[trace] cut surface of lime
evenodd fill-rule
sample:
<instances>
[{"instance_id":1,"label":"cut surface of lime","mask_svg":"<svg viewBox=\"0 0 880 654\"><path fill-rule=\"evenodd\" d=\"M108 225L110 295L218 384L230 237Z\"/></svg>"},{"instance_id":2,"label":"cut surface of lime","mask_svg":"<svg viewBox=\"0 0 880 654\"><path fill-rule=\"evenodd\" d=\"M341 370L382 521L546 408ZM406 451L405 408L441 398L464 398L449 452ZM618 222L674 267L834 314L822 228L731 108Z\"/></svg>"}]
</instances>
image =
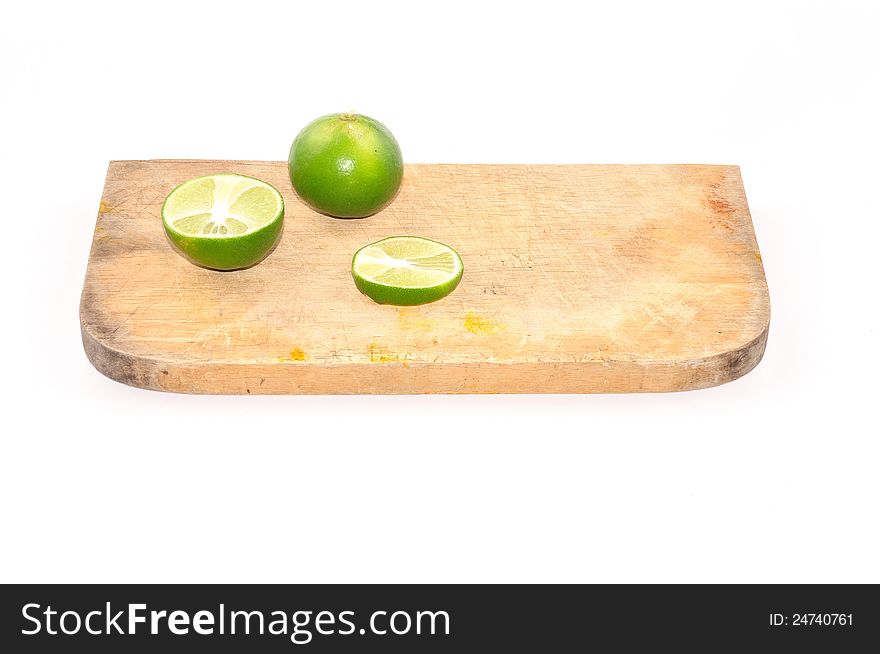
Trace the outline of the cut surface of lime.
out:
<instances>
[{"instance_id":1,"label":"cut surface of lime","mask_svg":"<svg viewBox=\"0 0 880 654\"><path fill-rule=\"evenodd\" d=\"M462 260L456 251L444 244L425 238L409 236L393 236L368 245L355 252L352 262L352 274L357 288L377 303L403 306L420 305L438 300L448 295L459 285L463 272Z\"/></svg>"},{"instance_id":2,"label":"cut surface of lime","mask_svg":"<svg viewBox=\"0 0 880 654\"><path fill-rule=\"evenodd\" d=\"M205 267L218 270L232 270L250 267L264 258L276 243L281 233L284 213L284 199L274 187L258 179L231 173L221 173L191 179L177 186L167 197L162 207L163 225L171 243L192 262Z\"/></svg>"}]
</instances>

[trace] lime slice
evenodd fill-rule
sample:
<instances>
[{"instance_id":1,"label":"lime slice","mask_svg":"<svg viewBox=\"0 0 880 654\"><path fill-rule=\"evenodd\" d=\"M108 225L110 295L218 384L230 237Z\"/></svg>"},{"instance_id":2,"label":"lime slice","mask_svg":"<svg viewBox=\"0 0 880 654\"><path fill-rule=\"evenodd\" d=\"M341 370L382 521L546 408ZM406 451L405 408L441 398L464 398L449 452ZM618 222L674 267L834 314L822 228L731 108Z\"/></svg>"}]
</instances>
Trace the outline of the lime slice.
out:
<instances>
[{"instance_id":1,"label":"lime slice","mask_svg":"<svg viewBox=\"0 0 880 654\"><path fill-rule=\"evenodd\" d=\"M395 236L367 245L356 252L352 261L352 273L357 288L377 303L404 306L425 304L445 297L456 288L462 277L463 265L459 254L447 245L424 238L408 236Z\"/></svg>"},{"instance_id":2,"label":"lime slice","mask_svg":"<svg viewBox=\"0 0 880 654\"><path fill-rule=\"evenodd\" d=\"M173 189L162 206L162 219L165 230L172 244L192 262L205 267L218 270L233 270L249 267L259 262L271 251L281 234L284 212L284 203L281 195L273 186L255 178L229 173L222 173L190 179Z\"/></svg>"}]
</instances>

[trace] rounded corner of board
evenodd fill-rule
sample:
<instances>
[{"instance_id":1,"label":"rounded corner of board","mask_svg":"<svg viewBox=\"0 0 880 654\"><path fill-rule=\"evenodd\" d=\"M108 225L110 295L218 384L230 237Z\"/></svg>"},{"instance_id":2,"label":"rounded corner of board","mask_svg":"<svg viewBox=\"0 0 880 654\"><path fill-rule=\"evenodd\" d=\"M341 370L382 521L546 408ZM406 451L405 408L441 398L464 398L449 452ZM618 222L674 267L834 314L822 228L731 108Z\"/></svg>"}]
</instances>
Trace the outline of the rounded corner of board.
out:
<instances>
[{"instance_id":1,"label":"rounded corner of board","mask_svg":"<svg viewBox=\"0 0 880 654\"><path fill-rule=\"evenodd\" d=\"M769 319L755 336L741 345L719 354L713 356L705 362L708 374L703 383L686 390L696 390L723 385L740 379L755 369L764 357L769 333Z\"/></svg>"},{"instance_id":2,"label":"rounded corner of board","mask_svg":"<svg viewBox=\"0 0 880 654\"><path fill-rule=\"evenodd\" d=\"M84 323L81 323L81 337L86 358L99 373L112 380L130 386L146 390L163 391L166 390L156 383L156 367L153 361L130 354L122 352L108 345Z\"/></svg>"}]
</instances>

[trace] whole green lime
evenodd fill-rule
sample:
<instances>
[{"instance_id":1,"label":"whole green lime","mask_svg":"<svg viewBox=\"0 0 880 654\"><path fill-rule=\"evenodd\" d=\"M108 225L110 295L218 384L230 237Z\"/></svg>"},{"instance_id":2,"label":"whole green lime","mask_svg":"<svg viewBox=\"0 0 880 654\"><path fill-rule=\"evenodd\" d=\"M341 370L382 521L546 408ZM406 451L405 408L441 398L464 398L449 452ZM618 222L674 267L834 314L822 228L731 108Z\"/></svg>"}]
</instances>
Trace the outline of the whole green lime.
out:
<instances>
[{"instance_id":1,"label":"whole green lime","mask_svg":"<svg viewBox=\"0 0 880 654\"><path fill-rule=\"evenodd\" d=\"M308 124L297 136L291 146L288 162L289 175L294 188L303 201L318 212L341 218L359 218L371 215L385 208L394 198L400 186L403 174L403 163L400 148L395 138L388 128L377 120L358 114L345 113L323 116Z\"/></svg>"}]
</instances>

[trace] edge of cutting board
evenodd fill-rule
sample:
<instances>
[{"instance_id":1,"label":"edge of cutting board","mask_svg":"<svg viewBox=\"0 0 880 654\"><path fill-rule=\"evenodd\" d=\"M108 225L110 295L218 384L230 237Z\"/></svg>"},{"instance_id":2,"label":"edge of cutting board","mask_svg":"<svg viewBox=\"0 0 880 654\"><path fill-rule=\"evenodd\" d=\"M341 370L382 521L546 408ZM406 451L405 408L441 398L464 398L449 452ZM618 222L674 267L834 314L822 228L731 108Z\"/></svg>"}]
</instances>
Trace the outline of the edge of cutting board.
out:
<instances>
[{"instance_id":1,"label":"edge of cutting board","mask_svg":"<svg viewBox=\"0 0 880 654\"><path fill-rule=\"evenodd\" d=\"M94 325L87 305L82 305L80 313L82 341L87 358L98 371L112 380L141 389L189 394L395 394L531 394L538 385L542 393L569 394L655 392L672 392L703 389L731 382L753 370L763 358L769 333L769 317L761 332L740 347L701 358L663 361L659 363L605 360L600 361L543 363L539 362L459 364L422 364L398 362L378 362L366 364L326 364L320 373L297 362L273 363L220 363L180 366L162 359L123 352L103 342L100 335L90 330ZM302 367L303 375L296 375L291 369ZM503 366L506 373L501 377L495 369ZM467 375L459 373L464 367Z\"/></svg>"}]
</instances>

